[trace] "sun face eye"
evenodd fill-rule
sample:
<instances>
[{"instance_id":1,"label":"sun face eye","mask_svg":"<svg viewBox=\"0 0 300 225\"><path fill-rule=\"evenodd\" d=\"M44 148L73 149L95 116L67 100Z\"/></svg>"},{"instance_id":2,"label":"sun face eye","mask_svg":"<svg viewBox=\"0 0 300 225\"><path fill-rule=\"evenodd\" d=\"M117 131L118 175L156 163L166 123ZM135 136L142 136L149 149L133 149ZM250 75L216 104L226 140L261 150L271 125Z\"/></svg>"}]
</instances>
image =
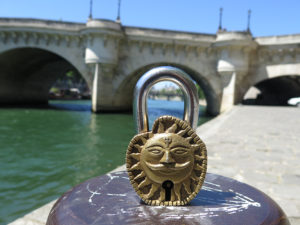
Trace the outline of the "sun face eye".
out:
<instances>
[{"instance_id":1,"label":"sun face eye","mask_svg":"<svg viewBox=\"0 0 300 225\"><path fill-rule=\"evenodd\" d=\"M187 150L182 148L176 148L178 149L174 149L172 152L178 155L181 155L187 153Z\"/></svg>"},{"instance_id":2,"label":"sun face eye","mask_svg":"<svg viewBox=\"0 0 300 225\"><path fill-rule=\"evenodd\" d=\"M148 151L153 154L158 155L162 153L162 151L158 149L149 149Z\"/></svg>"}]
</instances>

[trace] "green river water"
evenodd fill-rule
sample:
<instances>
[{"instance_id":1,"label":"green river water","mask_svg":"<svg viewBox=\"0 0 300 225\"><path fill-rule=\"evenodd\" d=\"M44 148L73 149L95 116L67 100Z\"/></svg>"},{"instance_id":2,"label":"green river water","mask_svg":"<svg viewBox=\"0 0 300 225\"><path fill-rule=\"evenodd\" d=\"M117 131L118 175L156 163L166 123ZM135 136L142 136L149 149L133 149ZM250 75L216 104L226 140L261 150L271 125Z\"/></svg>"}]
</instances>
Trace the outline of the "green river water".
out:
<instances>
[{"instance_id":1,"label":"green river water","mask_svg":"<svg viewBox=\"0 0 300 225\"><path fill-rule=\"evenodd\" d=\"M52 101L49 108L36 109L16 108L0 108L0 224L6 224L41 206L58 197L73 186L92 177L98 176L112 170L116 167L125 163L125 154L128 143L135 133L132 114L91 114L90 109L90 101ZM181 117L183 109L183 102L156 101L148 100L150 122L160 115L166 114ZM210 119L210 117L201 117L200 124Z\"/></svg>"}]
</instances>

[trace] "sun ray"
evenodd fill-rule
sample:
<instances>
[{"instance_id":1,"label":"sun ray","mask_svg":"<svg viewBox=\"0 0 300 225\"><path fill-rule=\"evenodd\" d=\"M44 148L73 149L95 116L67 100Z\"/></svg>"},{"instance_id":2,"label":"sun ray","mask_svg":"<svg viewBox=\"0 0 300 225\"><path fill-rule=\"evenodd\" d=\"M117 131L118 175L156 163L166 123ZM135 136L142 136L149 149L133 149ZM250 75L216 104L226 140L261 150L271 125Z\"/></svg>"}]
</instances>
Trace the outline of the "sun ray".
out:
<instances>
[{"instance_id":1,"label":"sun ray","mask_svg":"<svg viewBox=\"0 0 300 225\"><path fill-rule=\"evenodd\" d=\"M198 164L195 164L194 169L200 171L198 170L203 170L204 168Z\"/></svg>"},{"instance_id":2,"label":"sun ray","mask_svg":"<svg viewBox=\"0 0 300 225\"><path fill-rule=\"evenodd\" d=\"M152 184L152 182L150 179L149 180L147 176L138 186L138 188L141 188L150 184Z\"/></svg>"},{"instance_id":3,"label":"sun ray","mask_svg":"<svg viewBox=\"0 0 300 225\"><path fill-rule=\"evenodd\" d=\"M149 192L149 193L144 195L145 198L150 199L155 193L159 188L161 186L159 184L153 183Z\"/></svg>"},{"instance_id":4,"label":"sun ray","mask_svg":"<svg viewBox=\"0 0 300 225\"><path fill-rule=\"evenodd\" d=\"M171 189L171 197L170 201L175 201L175 194L174 189L175 188ZM174 186L175 186L175 185L174 184Z\"/></svg>"},{"instance_id":5,"label":"sun ray","mask_svg":"<svg viewBox=\"0 0 300 225\"><path fill-rule=\"evenodd\" d=\"M177 124L175 122L171 127L166 130L166 133L175 133L175 132L177 128Z\"/></svg>"},{"instance_id":6,"label":"sun ray","mask_svg":"<svg viewBox=\"0 0 300 225\"><path fill-rule=\"evenodd\" d=\"M177 134L177 135L182 136L184 136L186 134L187 130L180 130Z\"/></svg>"},{"instance_id":7,"label":"sun ray","mask_svg":"<svg viewBox=\"0 0 300 225\"><path fill-rule=\"evenodd\" d=\"M135 177L134 180L138 180L137 179L145 177L146 175L144 171L143 171Z\"/></svg>"},{"instance_id":8,"label":"sun ray","mask_svg":"<svg viewBox=\"0 0 300 225\"><path fill-rule=\"evenodd\" d=\"M191 144L192 148L194 151L200 148L200 145L198 144L192 144L192 146Z\"/></svg>"},{"instance_id":9,"label":"sun ray","mask_svg":"<svg viewBox=\"0 0 300 225\"><path fill-rule=\"evenodd\" d=\"M139 162L135 164L131 167L130 168L129 170L131 171L136 170L142 170L142 168L140 162Z\"/></svg>"},{"instance_id":10,"label":"sun ray","mask_svg":"<svg viewBox=\"0 0 300 225\"><path fill-rule=\"evenodd\" d=\"M142 147L140 145L136 144L134 146L140 153L142 149Z\"/></svg>"},{"instance_id":11,"label":"sun ray","mask_svg":"<svg viewBox=\"0 0 300 225\"><path fill-rule=\"evenodd\" d=\"M164 133L164 126L162 122L160 120L159 123L157 133Z\"/></svg>"},{"instance_id":12,"label":"sun ray","mask_svg":"<svg viewBox=\"0 0 300 225\"><path fill-rule=\"evenodd\" d=\"M192 192L190 186L191 180L190 179L186 179L183 183L183 185L185 189L185 190L189 196Z\"/></svg>"},{"instance_id":13,"label":"sun ray","mask_svg":"<svg viewBox=\"0 0 300 225\"><path fill-rule=\"evenodd\" d=\"M131 157L138 161L140 161L140 153L131 153L130 156Z\"/></svg>"},{"instance_id":14,"label":"sun ray","mask_svg":"<svg viewBox=\"0 0 300 225\"><path fill-rule=\"evenodd\" d=\"M197 145L192 145L191 150L191 151L195 153L199 148L201 146Z\"/></svg>"},{"instance_id":15,"label":"sun ray","mask_svg":"<svg viewBox=\"0 0 300 225\"><path fill-rule=\"evenodd\" d=\"M181 184L180 182L179 184L175 184L174 187L174 192L177 199L177 200L181 201L181 197L180 190L182 185Z\"/></svg>"},{"instance_id":16,"label":"sun ray","mask_svg":"<svg viewBox=\"0 0 300 225\"><path fill-rule=\"evenodd\" d=\"M192 139L192 137L187 137L186 139L189 143Z\"/></svg>"},{"instance_id":17,"label":"sun ray","mask_svg":"<svg viewBox=\"0 0 300 225\"><path fill-rule=\"evenodd\" d=\"M160 201L162 202L165 201L165 189L163 188L161 188L159 200Z\"/></svg>"},{"instance_id":18,"label":"sun ray","mask_svg":"<svg viewBox=\"0 0 300 225\"><path fill-rule=\"evenodd\" d=\"M204 160L205 158L205 156L203 156L195 155L195 159L198 161Z\"/></svg>"},{"instance_id":19,"label":"sun ray","mask_svg":"<svg viewBox=\"0 0 300 225\"><path fill-rule=\"evenodd\" d=\"M191 179L197 182L198 181L198 177L195 172L194 170L191 174Z\"/></svg>"},{"instance_id":20,"label":"sun ray","mask_svg":"<svg viewBox=\"0 0 300 225\"><path fill-rule=\"evenodd\" d=\"M140 136L140 139L144 145L147 141L147 139L142 136Z\"/></svg>"},{"instance_id":21,"label":"sun ray","mask_svg":"<svg viewBox=\"0 0 300 225\"><path fill-rule=\"evenodd\" d=\"M191 136L193 139L197 136L196 133L193 132L191 135Z\"/></svg>"}]
</instances>

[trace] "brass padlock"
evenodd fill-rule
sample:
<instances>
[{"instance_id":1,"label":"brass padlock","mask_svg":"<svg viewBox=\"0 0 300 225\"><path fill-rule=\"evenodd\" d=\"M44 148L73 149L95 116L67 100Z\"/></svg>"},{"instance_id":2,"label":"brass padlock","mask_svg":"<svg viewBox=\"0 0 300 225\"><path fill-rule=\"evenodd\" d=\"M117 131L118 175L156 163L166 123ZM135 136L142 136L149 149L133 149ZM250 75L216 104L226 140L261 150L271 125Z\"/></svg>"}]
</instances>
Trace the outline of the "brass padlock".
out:
<instances>
[{"instance_id":1,"label":"brass padlock","mask_svg":"<svg viewBox=\"0 0 300 225\"><path fill-rule=\"evenodd\" d=\"M134 112L134 117L136 121L138 134L132 138L129 144L126 155L126 165L130 180L133 187L137 193L146 204L153 205L166 205L170 206L185 205L193 199L199 191L204 181L207 167L207 156L205 144L201 140L194 130L197 126L199 102L196 87L185 72L173 67L159 67L149 71L142 76L138 82L135 89ZM155 120L152 131L148 130L147 97L152 86L161 81L169 81L173 82L179 86L183 92L185 101L184 119L182 120L172 116L162 116Z\"/></svg>"}]
</instances>

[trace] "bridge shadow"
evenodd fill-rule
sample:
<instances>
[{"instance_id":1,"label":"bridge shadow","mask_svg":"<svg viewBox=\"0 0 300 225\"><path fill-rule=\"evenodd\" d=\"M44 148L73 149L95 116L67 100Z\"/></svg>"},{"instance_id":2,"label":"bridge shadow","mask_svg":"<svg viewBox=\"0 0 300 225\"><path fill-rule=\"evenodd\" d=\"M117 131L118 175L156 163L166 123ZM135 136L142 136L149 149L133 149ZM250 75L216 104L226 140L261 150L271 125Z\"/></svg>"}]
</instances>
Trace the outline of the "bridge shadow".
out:
<instances>
[{"instance_id":1,"label":"bridge shadow","mask_svg":"<svg viewBox=\"0 0 300 225\"><path fill-rule=\"evenodd\" d=\"M91 104L79 104L67 102L65 103L60 103L38 104L6 104L0 105L0 109L28 109L47 110L53 110L70 111L87 112L91 112Z\"/></svg>"},{"instance_id":2,"label":"bridge shadow","mask_svg":"<svg viewBox=\"0 0 300 225\"><path fill-rule=\"evenodd\" d=\"M194 206L206 206L210 205L212 206L223 205L228 203L228 199L231 199L235 197L237 195L233 192L227 192L211 190L207 191L208 190L201 190L195 198L191 201L189 205Z\"/></svg>"},{"instance_id":3,"label":"bridge shadow","mask_svg":"<svg viewBox=\"0 0 300 225\"><path fill-rule=\"evenodd\" d=\"M0 105L0 109L26 109L47 110L68 111L83 112L87 112L91 113L92 111L91 101L81 101L84 103L76 103L76 99L73 104L72 101L68 101L64 102L65 101L59 101L58 103L52 102L47 103L49 104L6 104ZM132 114L132 110L128 110L114 111L107 110L107 111L100 112L100 114L121 114L119 113L126 114Z\"/></svg>"},{"instance_id":4,"label":"bridge shadow","mask_svg":"<svg viewBox=\"0 0 300 225\"><path fill-rule=\"evenodd\" d=\"M50 102L47 107L46 109L53 110L73 111L86 112L90 112L91 110L91 104L89 100L88 102L90 103L79 104L74 102L74 103L67 102L65 103L61 102L57 103Z\"/></svg>"},{"instance_id":5,"label":"bridge shadow","mask_svg":"<svg viewBox=\"0 0 300 225\"><path fill-rule=\"evenodd\" d=\"M203 190L201 190L198 194L192 201L187 204L187 206L219 206L228 204L228 200L234 199L233 198L237 195L233 192L226 192L210 190L209 191ZM149 206L142 200L140 200L140 203L145 206Z\"/></svg>"}]
</instances>

